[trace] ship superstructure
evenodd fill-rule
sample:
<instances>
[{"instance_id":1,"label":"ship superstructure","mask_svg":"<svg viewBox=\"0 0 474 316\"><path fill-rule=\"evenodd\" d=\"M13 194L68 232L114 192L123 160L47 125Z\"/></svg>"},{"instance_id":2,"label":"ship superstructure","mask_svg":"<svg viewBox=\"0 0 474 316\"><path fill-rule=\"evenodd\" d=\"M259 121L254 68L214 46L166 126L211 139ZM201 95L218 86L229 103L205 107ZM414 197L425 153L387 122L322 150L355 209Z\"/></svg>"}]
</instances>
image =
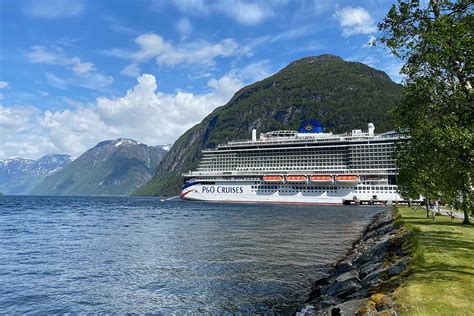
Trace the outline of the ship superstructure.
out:
<instances>
[{"instance_id":1,"label":"ship superstructure","mask_svg":"<svg viewBox=\"0 0 474 316\"><path fill-rule=\"evenodd\" d=\"M258 139L256 130L252 130L252 140L232 141L218 146L214 149L203 150L203 155L197 170L183 174L185 181L181 194L182 199L209 201L287 203L340 204L352 202L396 202L402 200L396 187L397 170L393 153L396 142L401 141L403 137L395 132L375 134L375 126L369 122L367 131L357 130L344 134L324 133L318 121L312 120L304 122L298 131L287 130L262 133Z\"/></svg>"}]
</instances>

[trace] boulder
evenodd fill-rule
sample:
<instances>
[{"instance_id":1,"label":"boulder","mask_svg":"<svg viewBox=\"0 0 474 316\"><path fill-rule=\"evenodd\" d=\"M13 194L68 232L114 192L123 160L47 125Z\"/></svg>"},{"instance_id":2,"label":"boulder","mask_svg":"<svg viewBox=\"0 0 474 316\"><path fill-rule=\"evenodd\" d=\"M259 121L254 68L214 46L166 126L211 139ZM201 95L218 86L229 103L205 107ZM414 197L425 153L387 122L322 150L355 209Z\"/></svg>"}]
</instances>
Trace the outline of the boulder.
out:
<instances>
[{"instance_id":1,"label":"boulder","mask_svg":"<svg viewBox=\"0 0 474 316\"><path fill-rule=\"evenodd\" d=\"M355 315L358 311L360 306L364 304L367 299L353 299L355 300L350 300L340 304L334 306L328 309L326 313L328 315L339 315L344 316Z\"/></svg>"},{"instance_id":2,"label":"boulder","mask_svg":"<svg viewBox=\"0 0 474 316\"><path fill-rule=\"evenodd\" d=\"M360 267L360 273L359 275L361 279L364 278L371 273L381 267L382 263L383 262L369 262Z\"/></svg>"},{"instance_id":3,"label":"boulder","mask_svg":"<svg viewBox=\"0 0 474 316\"><path fill-rule=\"evenodd\" d=\"M342 302L341 301L341 300L336 297L331 296L327 295L321 295L315 305L321 309L325 308L329 306L334 306Z\"/></svg>"},{"instance_id":4,"label":"boulder","mask_svg":"<svg viewBox=\"0 0 474 316\"><path fill-rule=\"evenodd\" d=\"M348 261L344 260L339 262L338 263L335 268L336 269L336 273L341 274L345 272L347 272L351 270L352 268L352 264Z\"/></svg>"},{"instance_id":5,"label":"boulder","mask_svg":"<svg viewBox=\"0 0 474 316\"><path fill-rule=\"evenodd\" d=\"M350 271L343 273L338 276L335 281L338 282L343 282L347 280L355 278L359 282L360 282L359 277L359 272L356 270L350 270Z\"/></svg>"},{"instance_id":6,"label":"boulder","mask_svg":"<svg viewBox=\"0 0 474 316\"><path fill-rule=\"evenodd\" d=\"M359 290L360 290L361 286L360 282L358 278L354 277L341 282L335 282L330 285L325 289L323 289L323 293L327 295L336 297L341 298L347 297L349 295Z\"/></svg>"},{"instance_id":7,"label":"boulder","mask_svg":"<svg viewBox=\"0 0 474 316\"><path fill-rule=\"evenodd\" d=\"M378 285L384 280L386 279L386 277L387 273L385 269L378 269L371 273L361 280L361 285L365 288L369 288L374 287Z\"/></svg>"}]
</instances>

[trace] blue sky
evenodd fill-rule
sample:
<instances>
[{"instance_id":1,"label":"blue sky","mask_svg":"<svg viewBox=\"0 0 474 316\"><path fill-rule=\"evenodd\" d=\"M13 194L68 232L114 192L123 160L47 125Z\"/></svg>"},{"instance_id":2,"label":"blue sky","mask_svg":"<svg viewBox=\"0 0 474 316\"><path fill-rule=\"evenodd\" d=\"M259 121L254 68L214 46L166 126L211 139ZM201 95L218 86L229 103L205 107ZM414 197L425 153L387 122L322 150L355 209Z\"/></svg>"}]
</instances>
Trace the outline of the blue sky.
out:
<instances>
[{"instance_id":1,"label":"blue sky","mask_svg":"<svg viewBox=\"0 0 474 316\"><path fill-rule=\"evenodd\" d=\"M201 120L216 107L225 104L236 91L245 85L267 77L298 58L329 53L354 61L360 61L387 72L396 81L400 81L399 71L401 63L380 46L371 47L367 44L378 36L376 24L383 18L393 2L381 0L353 1L331 1L327 0L301 1L269 0L265 1L235 0L210 1L202 0L144 0L132 1L118 0L96 1L70 0L0 0L0 159L16 156L36 158L48 153L66 153L77 156L101 140L122 137L132 138L151 145L172 143L186 130Z\"/></svg>"}]
</instances>

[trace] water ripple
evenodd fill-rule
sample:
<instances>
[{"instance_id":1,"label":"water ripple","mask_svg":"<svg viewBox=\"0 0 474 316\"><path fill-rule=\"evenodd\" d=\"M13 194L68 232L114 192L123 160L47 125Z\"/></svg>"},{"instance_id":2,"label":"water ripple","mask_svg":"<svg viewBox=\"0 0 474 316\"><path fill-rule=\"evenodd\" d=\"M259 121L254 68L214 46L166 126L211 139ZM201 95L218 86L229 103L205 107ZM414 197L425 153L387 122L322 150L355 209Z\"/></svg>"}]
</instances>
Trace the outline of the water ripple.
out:
<instances>
[{"instance_id":1,"label":"water ripple","mask_svg":"<svg viewBox=\"0 0 474 316\"><path fill-rule=\"evenodd\" d=\"M327 266L343 255L368 221L380 208L362 207L245 205L190 203L178 201L160 202L157 198L100 197L94 198L72 197L22 197L0 196L0 314L128 313L188 314L193 313L260 313L265 314L294 312L310 289L311 281L321 276Z\"/></svg>"}]
</instances>

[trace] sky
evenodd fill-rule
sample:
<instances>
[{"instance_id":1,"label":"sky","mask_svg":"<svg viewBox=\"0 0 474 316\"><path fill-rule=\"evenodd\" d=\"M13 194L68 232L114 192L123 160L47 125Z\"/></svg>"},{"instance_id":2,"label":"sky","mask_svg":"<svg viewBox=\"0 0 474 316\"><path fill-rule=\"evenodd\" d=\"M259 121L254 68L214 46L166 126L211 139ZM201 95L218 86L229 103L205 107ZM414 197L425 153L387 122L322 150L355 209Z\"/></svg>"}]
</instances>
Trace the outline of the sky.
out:
<instances>
[{"instance_id":1,"label":"sky","mask_svg":"<svg viewBox=\"0 0 474 316\"><path fill-rule=\"evenodd\" d=\"M208 1L204 0L0 0L0 159L19 157L35 159L47 154L66 153L76 157L99 142L108 139L131 138L149 145L171 144L185 131L200 121L215 108L225 104L239 88L270 76L298 58L333 53L349 61L357 61L385 71L396 83L401 81L399 73L402 62L394 57L379 43L371 45L379 35L377 27L394 1L376 0L350 1L340 0L267 0L263 1L235 0Z\"/></svg>"}]
</instances>

